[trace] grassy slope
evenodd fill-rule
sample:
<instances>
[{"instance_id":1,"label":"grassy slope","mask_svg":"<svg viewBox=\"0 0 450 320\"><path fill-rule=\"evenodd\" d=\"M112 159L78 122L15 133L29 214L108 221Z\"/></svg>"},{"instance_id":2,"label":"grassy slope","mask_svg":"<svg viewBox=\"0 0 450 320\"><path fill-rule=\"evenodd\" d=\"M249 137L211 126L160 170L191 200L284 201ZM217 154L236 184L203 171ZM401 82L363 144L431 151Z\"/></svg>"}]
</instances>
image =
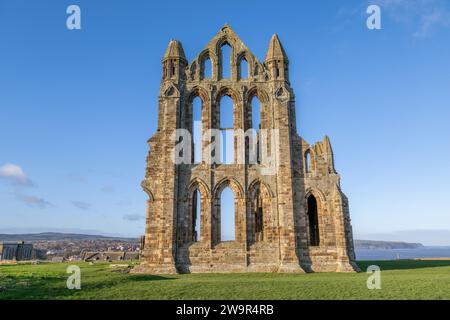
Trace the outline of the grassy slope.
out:
<instances>
[{"instance_id":1,"label":"grassy slope","mask_svg":"<svg viewBox=\"0 0 450 320\"><path fill-rule=\"evenodd\" d=\"M90 265L86 263L77 263L81 268L81 290L66 290L66 269L69 264L9 265L0 266L0 287L6 287L6 291L0 292L0 299L450 299L450 261L382 261L358 262L363 271L371 264L379 265L382 271L382 290L368 290L366 286L367 273L351 274L323 273L294 275L290 274L198 274L161 276L149 275L138 275L115 272L106 264Z\"/></svg>"}]
</instances>

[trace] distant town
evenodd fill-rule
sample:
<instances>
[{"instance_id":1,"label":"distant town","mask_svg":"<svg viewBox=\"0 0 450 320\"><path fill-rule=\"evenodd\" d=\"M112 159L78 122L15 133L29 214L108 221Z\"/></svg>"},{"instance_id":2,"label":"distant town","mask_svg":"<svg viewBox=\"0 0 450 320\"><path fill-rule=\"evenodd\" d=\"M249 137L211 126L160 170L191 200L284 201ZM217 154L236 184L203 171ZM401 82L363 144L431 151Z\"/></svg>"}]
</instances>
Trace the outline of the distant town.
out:
<instances>
[{"instance_id":1,"label":"distant town","mask_svg":"<svg viewBox=\"0 0 450 320\"><path fill-rule=\"evenodd\" d=\"M138 260L141 249L141 239L129 238L121 238L107 237L96 235L70 234L60 233L40 233L38 234L0 234L0 261L15 261L42 260L55 262L72 261L99 261Z\"/></svg>"}]
</instances>

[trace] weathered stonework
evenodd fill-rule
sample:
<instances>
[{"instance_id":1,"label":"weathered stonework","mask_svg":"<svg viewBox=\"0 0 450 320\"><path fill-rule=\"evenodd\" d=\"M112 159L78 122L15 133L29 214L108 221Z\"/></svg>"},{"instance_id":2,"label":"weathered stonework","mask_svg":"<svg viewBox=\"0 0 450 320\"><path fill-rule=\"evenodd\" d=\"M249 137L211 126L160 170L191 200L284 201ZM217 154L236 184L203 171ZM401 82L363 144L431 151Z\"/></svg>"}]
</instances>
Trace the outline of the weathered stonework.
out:
<instances>
[{"instance_id":1,"label":"weathered stonework","mask_svg":"<svg viewBox=\"0 0 450 320\"><path fill-rule=\"evenodd\" d=\"M347 199L340 189L340 178L334 169L332 148L328 137L312 146L297 135L295 115L295 97L289 83L288 58L277 36L272 36L264 63L259 62L229 26L225 25L194 60L189 64L185 56L181 43L175 40L171 40L163 58L163 76L160 89L157 133L149 140L150 150L147 159L146 175L141 187L148 193L145 244L141 263L132 272L164 273L215 272L344 272L357 271ZM183 128L192 132L193 99L198 96L202 102L202 131L220 126L220 99L225 95L233 99L234 130L251 128L252 98L256 96L260 102L260 129L277 129L279 134L277 144L267 146L275 149L276 173L271 175L263 174L260 163L210 164L203 162L196 164L174 164L172 157L177 142L173 137L173 130ZM225 186L232 189L235 199L235 241L220 241L220 195ZM222 57L221 48L225 43L231 47L231 68L229 80L222 78ZM195 208L194 192L199 192L201 201L200 230L195 230ZM241 63L245 60L248 65L248 78L241 77ZM205 77L205 59L211 60L211 77ZM202 143L203 154L211 142L204 139ZM199 242L195 238L195 232L200 232Z\"/></svg>"}]
</instances>

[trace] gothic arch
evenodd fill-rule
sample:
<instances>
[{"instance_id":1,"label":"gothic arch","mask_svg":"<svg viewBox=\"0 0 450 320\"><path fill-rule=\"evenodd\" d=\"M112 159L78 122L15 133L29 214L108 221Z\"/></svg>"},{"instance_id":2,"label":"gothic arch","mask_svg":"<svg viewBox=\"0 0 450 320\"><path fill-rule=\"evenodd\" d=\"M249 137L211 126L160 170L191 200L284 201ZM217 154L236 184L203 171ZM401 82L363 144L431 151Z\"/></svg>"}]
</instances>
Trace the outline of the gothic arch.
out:
<instances>
[{"instance_id":1,"label":"gothic arch","mask_svg":"<svg viewBox=\"0 0 450 320\"><path fill-rule=\"evenodd\" d=\"M151 202L153 202L155 199L151 190L146 186L142 185L142 187L144 191L148 196L149 198L148 200Z\"/></svg>"},{"instance_id":2,"label":"gothic arch","mask_svg":"<svg viewBox=\"0 0 450 320\"><path fill-rule=\"evenodd\" d=\"M311 195L313 195L316 199L320 200L321 203L326 203L326 198L324 193L320 190L316 188L308 188L306 191L305 195L305 199L306 199Z\"/></svg>"},{"instance_id":3,"label":"gothic arch","mask_svg":"<svg viewBox=\"0 0 450 320\"><path fill-rule=\"evenodd\" d=\"M209 78L213 79L216 71L215 65L216 67L216 60L217 55L209 50L210 49L206 49L199 54L197 59L199 67L199 78L202 79L209 79ZM205 63L209 58L211 65L211 77L206 77L205 74Z\"/></svg>"},{"instance_id":4,"label":"gothic arch","mask_svg":"<svg viewBox=\"0 0 450 320\"><path fill-rule=\"evenodd\" d=\"M249 186L248 193L248 207L246 223L247 223L247 240L249 244L266 241L269 239L273 240L276 236L272 231L271 228L274 224L273 218L272 201L272 195L271 191L267 185L259 179L255 179Z\"/></svg>"},{"instance_id":5,"label":"gothic arch","mask_svg":"<svg viewBox=\"0 0 450 320\"><path fill-rule=\"evenodd\" d=\"M150 239L155 239L156 235L157 226L154 226L152 230L151 224L155 221L153 221L154 213L155 199L151 190L143 183L141 185L144 191L148 196L148 198L146 202L146 209L145 230L145 241L147 244Z\"/></svg>"},{"instance_id":6,"label":"gothic arch","mask_svg":"<svg viewBox=\"0 0 450 320\"><path fill-rule=\"evenodd\" d=\"M197 75L198 65L196 60L194 60L186 69L187 78L191 80L193 80L197 79Z\"/></svg>"},{"instance_id":7,"label":"gothic arch","mask_svg":"<svg viewBox=\"0 0 450 320\"><path fill-rule=\"evenodd\" d=\"M249 52L245 51L243 51L237 54L236 63L237 72L236 73L238 76L238 80L243 79L247 80L253 78L254 60L252 56ZM245 79L242 75L242 64L243 60L247 62L247 76Z\"/></svg>"},{"instance_id":8,"label":"gothic arch","mask_svg":"<svg viewBox=\"0 0 450 320\"><path fill-rule=\"evenodd\" d=\"M243 188L235 178L231 177L225 177L217 183L214 189L212 203L213 204L211 221L213 221L211 230L212 234L211 238L213 246L223 241L222 240L221 233L222 218L221 201L222 191L229 186L233 194L234 198L234 241L239 242L243 241L243 237L245 236L245 228L244 224L245 218L245 196Z\"/></svg>"},{"instance_id":9,"label":"gothic arch","mask_svg":"<svg viewBox=\"0 0 450 320\"><path fill-rule=\"evenodd\" d=\"M170 85L165 89L164 94L164 96L169 97L178 97L180 96L180 92L179 91L176 87L175 85Z\"/></svg>"},{"instance_id":10,"label":"gothic arch","mask_svg":"<svg viewBox=\"0 0 450 320\"><path fill-rule=\"evenodd\" d=\"M191 103L192 103L195 98L198 97L201 99L203 107L209 100L209 95L206 89L200 86L196 86L191 89L191 90L188 97L188 102Z\"/></svg>"},{"instance_id":11,"label":"gothic arch","mask_svg":"<svg viewBox=\"0 0 450 320\"><path fill-rule=\"evenodd\" d=\"M235 196L235 199L244 198L244 191L241 185L235 178L231 177L226 177L219 181L216 185L213 192L215 200L216 199L220 199L221 192L222 192L227 186L230 187L233 192Z\"/></svg>"},{"instance_id":12,"label":"gothic arch","mask_svg":"<svg viewBox=\"0 0 450 320\"><path fill-rule=\"evenodd\" d=\"M251 193L254 189L259 187L264 192L264 196L265 196L271 199L272 197L273 199L274 195L270 187L264 182L259 179L254 179L250 184L248 188L248 192L251 199L252 194Z\"/></svg>"},{"instance_id":13,"label":"gothic arch","mask_svg":"<svg viewBox=\"0 0 450 320\"><path fill-rule=\"evenodd\" d=\"M286 88L282 86L277 89L276 88L275 94L275 98L280 101L283 102L289 100L290 96L289 90Z\"/></svg>"},{"instance_id":14,"label":"gothic arch","mask_svg":"<svg viewBox=\"0 0 450 320\"><path fill-rule=\"evenodd\" d=\"M227 96L231 98L233 102L233 116L232 114L233 120L233 128L236 124L236 112L237 108L240 103L240 97L238 93L233 89L226 86L219 89L214 98L214 104L212 107L212 117L215 128L220 128L221 112L220 104L221 104L222 97Z\"/></svg>"},{"instance_id":15,"label":"gothic arch","mask_svg":"<svg viewBox=\"0 0 450 320\"><path fill-rule=\"evenodd\" d=\"M224 36L217 40L216 44L215 45L215 54L219 57L218 61L221 61L221 48L225 45L229 45L231 49L231 61L235 61L236 51L236 40L232 37L228 35L224 35Z\"/></svg>"},{"instance_id":16,"label":"gothic arch","mask_svg":"<svg viewBox=\"0 0 450 320\"><path fill-rule=\"evenodd\" d=\"M316 155L315 151L313 147L309 147L304 151L302 159L303 159L304 172L307 173L312 173L315 171L316 167ZM309 155L309 164L307 163L308 157L308 153Z\"/></svg>"},{"instance_id":17,"label":"gothic arch","mask_svg":"<svg viewBox=\"0 0 450 320\"><path fill-rule=\"evenodd\" d=\"M326 244L326 242L330 241L333 236L328 235L324 230L329 228L328 227L329 222L327 222L329 213L326 207L326 198L323 192L316 188L310 188L306 190L304 201L305 207L305 216L307 224L307 235L308 241L311 246L320 246ZM309 204L311 196L314 198L315 206L315 212L310 212ZM312 217L314 221L310 221ZM335 220L332 218L333 224Z\"/></svg>"},{"instance_id":18,"label":"gothic arch","mask_svg":"<svg viewBox=\"0 0 450 320\"><path fill-rule=\"evenodd\" d=\"M220 101L223 96L228 96L232 99L235 106L240 102L241 102L240 95L233 89L229 87L226 86L221 88L220 89L216 94L215 99L215 103L216 105L220 104Z\"/></svg>"},{"instance_id":19,"label":"gothic arch","mask_svg":"<svg viewBox=\"0 0 450 320\"><path fill-rule=\"evenodd\" d=\"M210 199L211 197L210 189L209 188L205 182L202 179L198 178L194 178L189 185L188 190L188 197L191 197L192 193L197 189L199 190L202 198Z\"/></svg>"},{"instance_id":20,"label":"gothic arch","mask_svg":"<svg viewBox=\"0 0 450 320\"><path fill-rule=\"evenodd\" d=\"M210 200L210 191L206 183L201 178L194 178L190 183L188 187L185 202L185 213L182 218L184 222L185 241L189 243L201 241L209 237L205 234L207 231L206 224L209 219L210 210L209 206ZM199 197L200 203L198 203L197 192L199 193ZM200 204L200 210L198 213L197 205Z\"/></svg>"},{"instance_id":21,"label":"gothic arch","mask_svg":"<svg viewBox=\"0 0 450 320\"><path fill-rule=\"evenodd\" d=\"M246 96L247 96L246 103L250 105L252 101L253 97L255 97L255 96L259 99L260 103L268 103L269 101L269 97L266 91L256 86L254 86L249 89Z\"/></svg>"}]
</instances>

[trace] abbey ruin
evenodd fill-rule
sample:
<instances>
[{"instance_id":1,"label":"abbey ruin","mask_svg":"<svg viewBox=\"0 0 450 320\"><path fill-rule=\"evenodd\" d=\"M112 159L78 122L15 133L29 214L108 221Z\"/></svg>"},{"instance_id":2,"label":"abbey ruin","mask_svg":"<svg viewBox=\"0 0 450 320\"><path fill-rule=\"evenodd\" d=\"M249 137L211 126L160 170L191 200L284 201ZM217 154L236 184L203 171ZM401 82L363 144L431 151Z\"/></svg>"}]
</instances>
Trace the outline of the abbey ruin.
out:
<instances>
[{"instance_id":1,"label":"abbey ruin","mask_svg":"<svg viewBox=\"0 0 450 320\"><path fill-rule=\"evenodd\" d=\"M145 177L141 185L148 195L146 219L145 245L141 262L132 272L163 273L248 272L351 272L356 270L348 201L340 188L340 177L334 167L332 148L328 136L311 146L296 133L295 97L289 81L289 60L279 38L275 35L271 38L263 64L256 58L229 26L225 24L193 61L187 62L181 42L174 40L170 41L162 61L162 75L158 103L158 130L148 141L150 147ZM220 142L222 131L233 134L231 141L234 148L231 161L222 162ZM227 226L223 223L225 211L221 196L225 189L231 190L234 200L225 205L233 208L235 214L226 218L233 223ZM182 133L195 135L194 102L199 100L199 127L202 133L200 143ZM231 126L221 125L224 114L222 100L232 99ZM222 51L227 46L230 51L229 61L224 61ZM224 227L232 228L231 238L224 237ZM255 112L259 113L259 124L255 124ZM230 68L229 73L225 72L225 66Z\"/></svg>"}]
</instances>

